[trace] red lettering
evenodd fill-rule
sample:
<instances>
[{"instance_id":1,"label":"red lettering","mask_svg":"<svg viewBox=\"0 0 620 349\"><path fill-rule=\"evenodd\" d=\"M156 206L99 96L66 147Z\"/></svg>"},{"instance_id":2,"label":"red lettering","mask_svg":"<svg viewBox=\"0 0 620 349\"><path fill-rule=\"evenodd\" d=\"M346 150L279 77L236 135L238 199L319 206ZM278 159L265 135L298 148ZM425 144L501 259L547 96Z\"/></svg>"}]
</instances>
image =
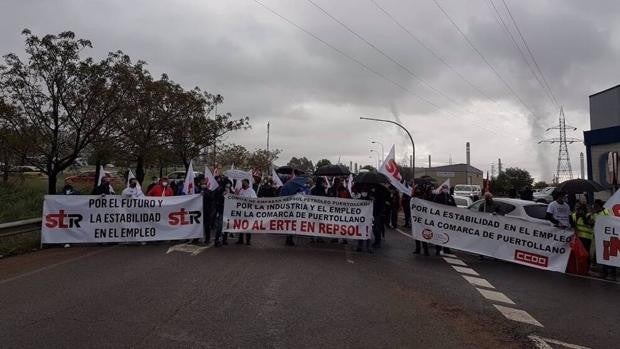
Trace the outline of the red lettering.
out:
<instances>
[{"instance_id":1,"label":"red lettering","mask_svg":"<svg viewBox=\"0 0 620 349\"><path fill-rule=\"evenodd\" d=\"M605 260L609 260L611 256L612 257L617 257L620 252L620 239L616 237L611 237L609 241L603 241L603 259Z\"/></svg>"}]
</instances>

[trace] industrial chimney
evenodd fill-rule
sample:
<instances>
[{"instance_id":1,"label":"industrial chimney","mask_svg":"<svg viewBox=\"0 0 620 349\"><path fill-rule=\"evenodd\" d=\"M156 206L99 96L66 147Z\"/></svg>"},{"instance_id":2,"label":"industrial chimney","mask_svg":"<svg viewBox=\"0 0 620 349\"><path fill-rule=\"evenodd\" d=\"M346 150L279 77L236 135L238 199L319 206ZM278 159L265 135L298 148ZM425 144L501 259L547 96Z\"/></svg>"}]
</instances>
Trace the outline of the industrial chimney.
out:
<instances>
[{"instance_id":1,"label":"industrial chimney","mask_svg":"<svg viewBox=\"0 0 620 349\"><path fill-rule=\"evenodd\" d=\"M466 182L467 184L471 184L471 178L469 173L470 169L470 144L468 141L466 144Z\"/></svg>"}]
</instances>

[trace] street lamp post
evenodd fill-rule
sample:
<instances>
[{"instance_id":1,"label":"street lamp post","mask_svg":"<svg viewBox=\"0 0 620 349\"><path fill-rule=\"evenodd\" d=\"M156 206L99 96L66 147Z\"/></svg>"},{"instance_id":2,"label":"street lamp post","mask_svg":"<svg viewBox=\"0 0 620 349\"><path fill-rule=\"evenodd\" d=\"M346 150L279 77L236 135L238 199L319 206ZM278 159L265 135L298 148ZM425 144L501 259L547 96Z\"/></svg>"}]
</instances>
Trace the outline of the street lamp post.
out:
<instances>
[{"instance_id":1,"label":"street lamp post","mask_svg":"<svg viewBox=\"0 0 620 349\"><path fill-rule=\"evenodd\" d=\"M378 171L381 165L380 162L380 157L379 153L375 149L371 149L370 152L372 152L376 153L377 157L377 169Z\"/></svg>"},{"instance_id":2,"label":"street lamp post","mask_svg":"<svg viewBox=\"0 0 620 349\"><path fill-rule=\"evenodd\" d=\"M396 125L403 129L406 132L410 139L412 146L412 170L411 168L412 174L412 180L415 179L415 144L413 139L409 131L402 125L394 121L390 120L374 118L362 117L359 118L363 120L368 120L375 121L391 123Z\"/></svg>"},{"instance_id":3,"label":"street lamp post","mask_svg":"<svg viewBox=\"0 0 620 349\"><path fill-rule=\"evenodd\" d=\"M383 158L385 157L384 150L384 146L381 142L375 141L371 141L372 144L379 144L381 147L381 157Z\"/></svg>"}]
</instances>

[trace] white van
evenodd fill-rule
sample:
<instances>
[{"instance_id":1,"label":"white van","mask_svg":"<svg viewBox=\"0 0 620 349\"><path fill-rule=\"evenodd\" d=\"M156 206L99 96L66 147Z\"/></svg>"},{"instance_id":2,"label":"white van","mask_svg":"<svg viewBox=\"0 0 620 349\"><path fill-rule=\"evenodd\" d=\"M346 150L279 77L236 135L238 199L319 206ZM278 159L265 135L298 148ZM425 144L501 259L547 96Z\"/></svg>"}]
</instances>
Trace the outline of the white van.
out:
<instances>
[{"instance_id":1,"label":"white van","mask_svg":"<svg viewBox=\"0 0 620 349\"><path fill-rule=\"evenodd\" d=\"M474 201L481 197L481 187L478 185L467 185L459 184L454 186L454 195L457 196L462 196L472 198Z\"/></svg>"}]
</instances>

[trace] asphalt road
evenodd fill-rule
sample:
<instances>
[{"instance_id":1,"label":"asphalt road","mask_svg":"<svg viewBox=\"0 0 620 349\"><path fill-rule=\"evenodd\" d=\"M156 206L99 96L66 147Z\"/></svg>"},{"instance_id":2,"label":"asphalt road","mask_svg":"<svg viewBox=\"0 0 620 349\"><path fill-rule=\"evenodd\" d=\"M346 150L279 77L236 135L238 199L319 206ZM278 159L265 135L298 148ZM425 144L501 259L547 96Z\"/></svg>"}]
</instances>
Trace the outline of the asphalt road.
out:
<instances>
[{"instance_id":1,"label":"asphalt road","mask_svg":"<svg viewBox=\"0 0 620 349\"><path fill-rule=\"evenodd\" d=\"M480 261L474 257L456 252L459 259L516 304L488 300L443 258L412 255L412 241L397 231L388 231L384 247L371 254L355 252L352 245L310 243L307 239L298 238L296 247L284 247L284 237L255 235L252 246L236 245L204 249L195 255L181 251L169 251L169 245L81 247L47 249L39 252L0 260L0 348L78 347L137 348L182 347L229 348L528 348L537 347L532 335L594 348L617 348L618 300L620 285L562 275L490 260ZM494 304L526 311L544 327L511 320L500 313Z\"/></svg>"}]
</instances>

